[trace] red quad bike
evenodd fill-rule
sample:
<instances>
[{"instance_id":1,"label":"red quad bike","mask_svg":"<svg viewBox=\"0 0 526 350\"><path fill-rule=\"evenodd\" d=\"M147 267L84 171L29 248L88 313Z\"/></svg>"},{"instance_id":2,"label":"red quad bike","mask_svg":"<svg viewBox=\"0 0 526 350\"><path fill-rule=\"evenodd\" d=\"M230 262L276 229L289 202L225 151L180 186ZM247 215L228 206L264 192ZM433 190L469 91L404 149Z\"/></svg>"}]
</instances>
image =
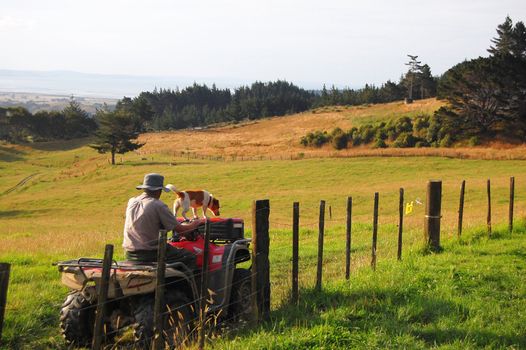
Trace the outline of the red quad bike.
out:
<instances>
[{"instance_id":1,"label":"red quad bike","mask_svg":"<svg viewBox=\"0 0 526 350\"><path fill-rule=\"evenodd\" d=\"M212 218L210 231L209 270L209 288L212 292L207 309L207 316L220 320L238 321L249 319L251 311L250 301L251 289L250 270L236 267L240 263L251 260L249 249L250 239L244 239L244 220L234 218L228 219ZM126 328L132 327L135 341L139 347L148 348L153 338L154 312L154 298L156 282L156 263L140 263L124 261L112 263L108 296L105 312L106 318L104 322L107 342L111 342L118 333ZM60 327L67 344L74 347L89 347L92 341L97 300L96 286L100 283L102 271L102 259L86 258L75 259L57 263L62 282L72 290L64 302L60 312ZM163 337L167 346L173 348L185 343L193 337L198 313L200 273L196 275L183 262L167 262L166 267L165 304ZM202 267L204 243L204 224L189 237L178 240L173 239L168 243L196 254L198 268Z\"/></svg>"}]
</instances>

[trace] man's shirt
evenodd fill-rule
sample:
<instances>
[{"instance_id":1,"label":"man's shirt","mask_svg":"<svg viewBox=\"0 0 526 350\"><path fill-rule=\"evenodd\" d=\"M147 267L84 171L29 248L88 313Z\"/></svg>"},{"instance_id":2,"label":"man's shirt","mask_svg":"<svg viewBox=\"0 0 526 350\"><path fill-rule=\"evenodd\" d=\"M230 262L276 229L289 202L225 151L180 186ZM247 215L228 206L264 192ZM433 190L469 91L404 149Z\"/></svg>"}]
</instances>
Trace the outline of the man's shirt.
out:
<instances>
[{"instance_id":1,"label":"man's shirt","mask_svg":"<svg viewBox=\"0 0 526 350\"><path fill-rule=\"evenodd\" d=\"M149 196L145 193L135 197L131 198L128 203L126 211L126 217L124 231L123 248L128 251L147 250L156 250L158 246L159 229L173 230L177 224L176 218L170 211L166 204L160 200Z\"/></svg>"}]
</instances>

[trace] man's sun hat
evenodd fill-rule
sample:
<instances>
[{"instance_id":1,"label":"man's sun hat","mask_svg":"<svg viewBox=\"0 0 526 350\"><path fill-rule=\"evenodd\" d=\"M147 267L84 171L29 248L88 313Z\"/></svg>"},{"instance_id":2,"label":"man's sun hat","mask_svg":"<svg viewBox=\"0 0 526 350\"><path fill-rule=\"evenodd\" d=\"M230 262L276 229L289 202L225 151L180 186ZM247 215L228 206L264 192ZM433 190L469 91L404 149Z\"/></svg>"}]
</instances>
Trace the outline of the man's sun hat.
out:
<instances>
[{"instance_id":1,"label":"man's sun hat","mask_svg":"<svg viewBox=\"0 0 526 350\"><path fill-rule=\"evenodd\" d=\"M163 185L164 180L164 176L161 175L157 173L149 173L144 176L143 184L136 187L136 189L146 189L152 191L160 190L161 189L165 191L165 192L169 192L171 190Z\"/></svg>"}]
</instances>

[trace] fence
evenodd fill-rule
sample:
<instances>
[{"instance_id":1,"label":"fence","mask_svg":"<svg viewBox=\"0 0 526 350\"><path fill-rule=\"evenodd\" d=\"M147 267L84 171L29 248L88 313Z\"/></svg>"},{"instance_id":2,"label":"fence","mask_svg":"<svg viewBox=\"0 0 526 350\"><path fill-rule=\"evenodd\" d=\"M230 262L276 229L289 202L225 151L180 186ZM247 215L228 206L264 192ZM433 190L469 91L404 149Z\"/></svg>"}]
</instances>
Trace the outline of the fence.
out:
<instances>
[{"instance_id":1,"label":"fence","mask_svg":"<svg viewBox=\"0 0 526 350\"><path fill-rule=\"evenodd\" d=\"M264 322L270 318L271 302L271 268L269 256L270 238L270 204L269 200L259 200L254 202L252 210L252 270L251 279L252 291L250 296L255 322ZM101 282L98 287L97 309L92 342L92 349L101 349L106 341L112 337L109 333L119 331L104 328L105 306L112 301L107 298L109 281L111 277L113 254L113 246L107 245L105 251ZM165 260L166 231L161 231L159 239L156 291L154 310L154 334L150 340L154 349L164 348L163 331L163 316L176 310L165 310L164 289L171 283L164 280ZM429 181L427 189L426 210L424 218L425 245L432 251L440 251L442 181ZM195 274L195 280L199 282L199 294L196 300L191 300L186 304L199 305L197 328L199 348L203 349L209 340L207 330L211 325L211 321L205 316L211 295L208 286L208 268L205 262L200 273ZM300 296L299 280L300 244L299 233L301 225L300 220L300 202L294 202L292 208L292 259L281 264L291 267L291 278L290 299L291 303L297 303ZM318 229L318 239L316 259L316 280L315 289L321 291L323 287L324 248L326 202L322 199L319 206ZM346 204L345 239L345 279L351 279L351 254L353 247L353 217L353 198L348 196ZM377 267L378 253L378 226L380 195L377 191L374 196L370 266L374 271ZM397 260L402 260L404 217L404 189L400 187L398 209ZM0 341L9 274L9 264L0 264ZM513 227L515 200L515 179L511 176L509 192L508 223L507 227L511 235ZM462 236L466 181L461 181L457 228L457 236ZM488 179L486 192L487 200L487 235L492 236L491 197L491 183ZM205 242L204 255L208 254L210 239L210 226L207 222L205 233ZM329 216L332 219L332 206L328 206Z\"/></svg>"}]
</instances>

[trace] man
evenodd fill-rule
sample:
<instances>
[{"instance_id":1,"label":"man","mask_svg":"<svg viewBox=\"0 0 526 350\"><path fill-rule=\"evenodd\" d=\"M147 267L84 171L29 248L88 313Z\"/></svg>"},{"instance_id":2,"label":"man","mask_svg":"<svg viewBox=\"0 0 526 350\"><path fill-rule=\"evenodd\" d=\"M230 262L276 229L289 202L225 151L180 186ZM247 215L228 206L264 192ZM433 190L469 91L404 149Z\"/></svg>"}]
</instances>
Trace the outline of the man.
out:
<instances>
[{"instance_id":1,"label":"man","mask_svg":"<svg viewBox=\"0 0 526 350\"><path fill-rule=\"evenodd\" d=\"M135 188L144 190L143 194L132 198L128 202L124 230L123 248L125 249L127 259L131 261L142 261L149 262L156 261L157 254L159 230L174 230L174 233L182 234L193 231L206 220L202 219L196 220L188 224L179 224L176 219L167 206L160 199L163 190L167 192L171 191L163 185L164 178L161 174L151 173L145 175L143 183ZM186 263L190 268L195 267L195 256L186 250L177 248L167 244L166 257L167 261L180 261Z\"/></svg>"}]
</instances>

